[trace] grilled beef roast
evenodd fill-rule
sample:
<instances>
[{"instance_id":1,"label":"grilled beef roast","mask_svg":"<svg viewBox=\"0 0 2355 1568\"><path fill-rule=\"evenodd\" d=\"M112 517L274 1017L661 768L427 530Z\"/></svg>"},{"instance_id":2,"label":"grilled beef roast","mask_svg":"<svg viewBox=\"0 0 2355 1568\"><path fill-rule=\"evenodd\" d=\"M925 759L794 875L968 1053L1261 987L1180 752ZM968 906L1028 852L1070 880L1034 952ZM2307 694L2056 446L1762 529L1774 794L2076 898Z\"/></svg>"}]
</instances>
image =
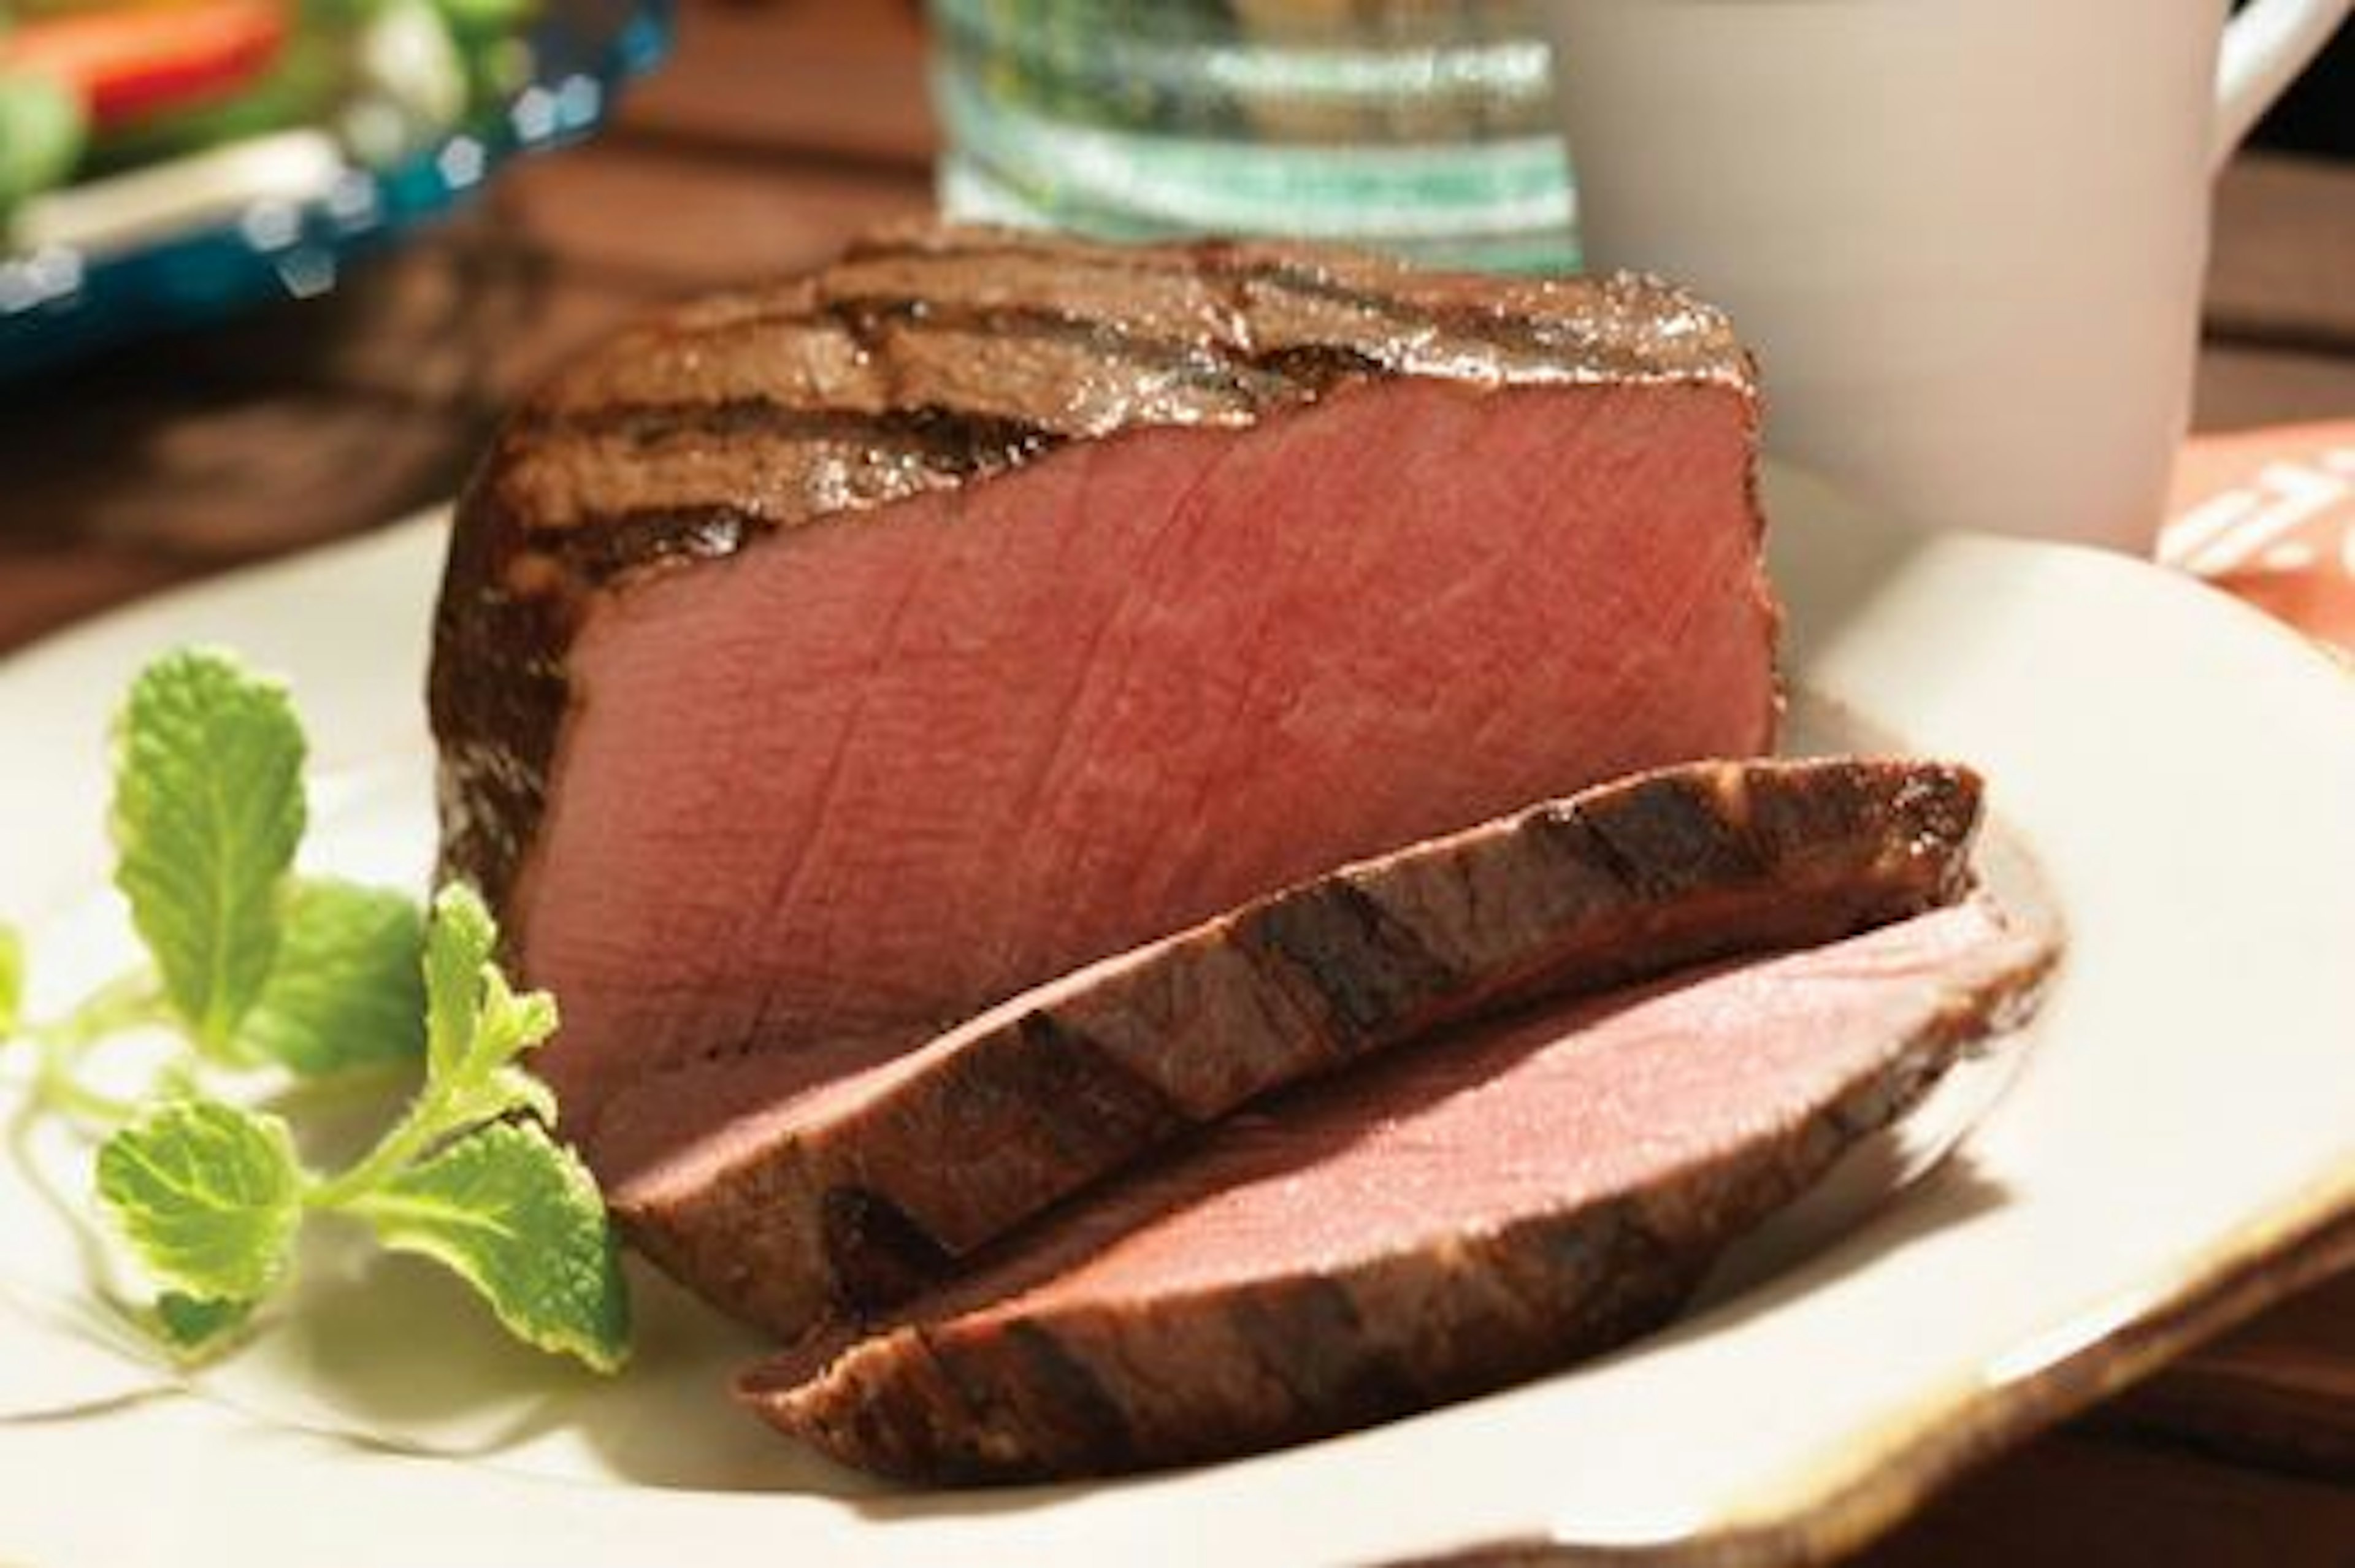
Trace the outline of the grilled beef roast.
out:
<instances>
[{"instance_id":1,"label":"grilled beef roast","mask_svg":"<svg viewBox=\"0 0 2355 1568\"><path fill-rule=\"evenodd\" d=\"M617 1098L601 1126L612 1203L638 1248L728 1311L791 1337L818 1320L888 1307L1027 1216L1153 1147L1279 1085L1418 1037L1477 1010L1607 987L1735 953L1827 940L1949 901L1961 891L1980 797L1976 776L1943 763L1830 761L1692 763L1616 783L1309 880L1180 933L1023 994L907 1055L865 1072L812 1079L823 1051L709 1063L651 1077Z\"/></svg>"},{"instance_id":2,"label":"grilled beef roast","mask_svg":"<svg viewBox=\"0 0 2355 1568\"><path fill-rule=\"evenodd\" d=\"M885 1060L1011 994L1327 869L1642 767L1765 749L1777 709L1752 475L1756 412L1751 368L1719 314L1656 282L1444 278L1313 250L1221 243L1134 251L1000 232L936 229L878 238L817 274L696 304L623 336L559 377L511 420L461 503L437 624L432 685L448 871L477 880L502 911L523 973L564 998L565 1029L537 1060L591 1162L608 1173L598 1115L618 1087L677 1063L755 1051L809 1052L813 1078Z\"/></svg>"},{"instance_id":3,"label":"grilled beef roast","mask_svg":"<svg viewBox=\"0 0 2355 1568\"><path fill-rule=\"evenodd\" d=\"M850 1463L900 1477L960 1481L1105 1472L1217 1456L1357 1426L1535 1374L1656 1325L1694 1287L1722 1246L1814 1181L1853 1139L1891 1121L1964 1049L2024 1008L2052 954L1975 900L1840 942L1582 1004L1391 1054L1227 1120L1185 1155L1111 1184L1010 1240L989 1264L896 1325L854 1342L821 1339L745 1375L741 1396L778 1426Z\"/></svg>"}]
</instances>

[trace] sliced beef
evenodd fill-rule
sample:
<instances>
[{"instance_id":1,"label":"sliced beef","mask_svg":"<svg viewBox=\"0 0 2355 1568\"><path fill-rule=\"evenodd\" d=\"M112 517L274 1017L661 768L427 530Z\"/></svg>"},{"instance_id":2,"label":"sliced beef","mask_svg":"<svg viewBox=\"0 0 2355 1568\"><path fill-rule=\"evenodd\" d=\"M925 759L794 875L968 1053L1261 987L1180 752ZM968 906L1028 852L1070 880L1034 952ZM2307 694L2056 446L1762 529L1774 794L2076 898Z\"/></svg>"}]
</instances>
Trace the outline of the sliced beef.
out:
<instances>
[{"instance_id":1,"label":"sliced beef","mask_svg":"<svg viewBox=\"0 0 2355 1568\"><path fill-rule=\"evenodd\" d=\"M1976 900L1853 938L1538 1015L1383 1058L1226 1121L1192 1148L1049 1216L896 1326L855 1342L819 1339L743 1377L741 1395L771 1422L852 1464L897 1476L952 1481L1099 1473L1228 1455L1351 1427L1526 1378L1632 1336L1671 1314L1724 1245L1808 1186L1854 1139L1891 1121L1966 1047L2023 1012L2052 953Z\"/></svg>"},{"instance_id":2,"label":"sliced beef","mask_svg":"<svg viewBox=\"0 0 2355 1568\"><path fill-rule=\"evenodd\" d=\"M819 1051L701 1064L653 1076L619 1096L600 1125L610 1200L637 1247L724 1309L791 1337L817 1320L891 1305L1024 1218L1150 1148L1277 1086L1421 1036L1481 1009L1613 986L1716 956L1830 939L1948 901L1961 891L1980 801L1977 779L1962 768L1923 762L1762 762L1687 764L1607 785L1336 871L1016 997L915 1051L858 1072Z\"/></svg>"},{"instance_id":3,"label":"sliced beef","mask_svg":"<svg viewBox=\"0 0 2355 1568\"><path fill-rule=\"evenodd\" d=\"M560 377L510 421L461 504L438 615L432 684L447 869L479 881L503 912L524 974L563 997L565 1029L538 1060L593 1164L604 1102L649 1071L750 1052L798 1055L813 1078L904 1050L1014 993L1327 869L1646 766L1766 749L1777 708L1751 470L1757 414L1749 365L1718 314L1655 282L1453 279L1316 251L1220 244L1133 251L991 232L940 230L879 238L817 275L694 304L622 337Z\"/></svg>"}]
</instances>

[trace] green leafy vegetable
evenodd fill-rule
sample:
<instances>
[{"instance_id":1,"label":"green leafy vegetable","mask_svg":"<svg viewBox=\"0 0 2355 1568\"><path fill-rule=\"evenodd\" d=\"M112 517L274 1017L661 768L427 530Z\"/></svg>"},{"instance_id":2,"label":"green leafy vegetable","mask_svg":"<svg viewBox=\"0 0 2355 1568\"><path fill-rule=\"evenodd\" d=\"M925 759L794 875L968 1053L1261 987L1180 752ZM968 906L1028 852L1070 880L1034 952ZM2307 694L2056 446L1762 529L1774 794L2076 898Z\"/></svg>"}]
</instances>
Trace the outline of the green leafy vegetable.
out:
<instances>
[{"instance_id":1,"label":"green leafy vegetable","mask_svg":"<svg viewBox=\"0 0 2355 1568\"><path fill-rule=\"evenodd\" d=\"M154 1328L170 1347L186 1356L200 1356L209 1353L244 1327L250 1318L254 1303L249 1300L224 1300L194 1296L168 1289L158 1296L154 1315Z\"/></svg>"},{"instance_id":2,"label":"green leafy vegetable","mask_svg":"<svg viewBox=\"0 0 2355 1568\"><path fill-rule=\"evenodd\" d=\"M4 229L10 212L21 200L61 182L80 157L88 134L87 113L70 88L45 73L0 69L0 229Z\"/></svg>"},{"instance_id":3,"label":"green leafy vegetable","mask_svg":"<svg viewBox=\"0 0 2355 1568\"><path fill-rule=\"evenodd\" d=\"M552 1033L559 1019L546 993L514 993L492 959L496 930L478 894L460 884L439 894L425 943L428 1079L407 1114L367 1157L315 1196L369 1220L385 1245L437 1258L476 1289L512 1333L544 1349L570 1353L603 1371L617 1366L626 1351L627 1299L597 1189L578 1159L547 1135L555 1109L547 1088L516 1063Z\"/></svg>"},{"instance_id":4,"label":"green leafy vegetable","mask_svg":"<svg viewBox=\"0 0 2355 1568\"><path fill-rule=\"evenodd\" d=\"M406 1111L365 1155L341 1173L321 1179L302 1168L284 1121L200 1097L168 1103L113 1136L99 1153L99 1194L145 1272L162 1286L154 1318L168 1342L199 1353L236 1329L281 1278L303 1211L344 1211L368 1222L383 1245L439 1260L483 1296L504 1325L527 1342L611 1371L627 1357L627 1296L599 1193L586 1168L546 1131L554 1109L547 1089L516 1063L556 1028L556 1008L545 993L515 994L492 959L496 929L477 894L455 885L438 896L419 968L425 995L408 1016L428 1019L427 1076ZM372 901L339 888L330 893L343 934L396 924L362 917ZM289 936L282 963L311 950Z\"/></svg>"},{"instance_id":5,"label":"green leafy vegetable","mask_svg":"<svg viewBox=\"0 0 2355 1568\"><path fill-rule=\"evenodd\" d=\"M520 1056L552 1034L558 1020L553 999L542 992L514 994L491 956L496 946L496 927L478 894L464 884L453 884L438 894L427 930L423 965L427 1045L425 1083L403 1117L360 1163L333 1184L332 1201L342 1201L346 1187L357 1191L455 1132L511 1114L525 1113L553 1125L557 1108L548 1088L516 1064Z\"/></svg>"},{"instance_id":6,"label":"green leafy vegetable","mask_svg":"<svg viewBox=\"0 0 2355 1568\"><path fill-rule=\"evenodd\" d=\"M422 965L426 997L428 1073L444 1078L455 1072L475 1038L482 1006L481 973L493 960L496 940L496 925L482 901L461 889L451 889L438 898Z\"/></svg>"},{"instance_id":7,"label":"green leafy vegetable","mask_svg":"<svg viewBox=\"0 0 2355 1568\"><path fill-rule=\"evenodd\" d=\"M413 901L397 892L325 879L295 880L290 891L279 952L263 989L239 1028L235 1045L242 1059L274 1061L304 1077L415 1061L423 1048L425 992L421 965L424 924Z\"/></svg>"},{"instance_id":8,"label":"green leafy vegetable","mask_svg":"<svg viewBox=\"0 0 2355 1568\"><path fill-rule=\"evenodd\" d=\"M554 1000L544 993L514 994L493 961L497 932L486 909L472 888L453 884L437 896L425 955L428 1088L417 1112L446 1124L482 1121L515 1111L528 1112L553 1125L557 1108L546 1087L513 1064L554 1032L558 1019Z\"/></svg>"},{"instance_id":9,"label":"green leafy vegetable","mask_svg":"<svg viewBox=\"0 0 2355 1568\"><path fill-rule=\"evenodd\" d=\"M393 1176L381 1188L353 1202L351 1210L370 1221L384 1245L436 1258L474 1286L512 1334L545 1349L570 1354L599 1370L613 1371L624 1358L628 1336L627 1299L598 1190L584 1167L535 1122L493 1123Z\"/></svg>"},{"instance_id":10,"label":"green leafy vegetable","mask_svg":"<svg viewBox=\"0 0 2355 1568\"><path fill-rule=\"evenodd\" d=\"M136 679L118 723L112 827L118 853L115 881L130 901L133 922L158 965L167 999L205 1052L224 1055L240 1019L263 989L277 952L283 887L306 821L301 773L306 746L285 688L250 675L226 655L188 649L159 659Z\"/></svg>"},{"instance_id":11,"label":"green leafy vegetable","mask_svg":"<svg viewBox=\"0 0 2355 1568\"><path fill-rule=\"evenodd\" d=\"M304 1179L284 1121L214 1101L165 1103L112 1136L99 1151L97 1191L146 1273L163 1285L208 1300L244 1302L264 1296L282 1276L302 1209Z\"/></svg>"},{"instance_id":12,"label":"green leafy vegetable","mask_svg":"<svg viewBox=\"0 0 2355 1568\"><path fill-rule=\"evenodd\" d=\"M400 894L291 871L305 822L303 734L284 689L216 651L168 655L138 677L118 721L112 824L118 852L116 877L153 964L109 980L63 1017L27 1027L18 1014L24 955L13 932L0 926L0 1036L21 1029L37 1046L35 1104L109 1130L96 1157L97 1200L156 1295L143 1318L162 1341L185 1356L210 1355L240 1335L288 1275L305 1215L336 1211L365 1223L383 1246L435 1259L471 1286L519 1339L609 1371L627 1356L628 1299L602 1201L587 1168L552 1136L555 1100L521 1063L558 1026L552 997L512 989L496 965L497 927L478 894L460 885L442 890L428 918ZM215 1081L267 1071L276 1084L396 1064L423 1069L408 1106L361 1157L337 1172L307 1169L286 1119L219 1096ZM150 1101L133 1105L80 1080L76 1064L112 1035L155 1024L177 1027L185 1043L153 1071Z\"/></svg>"}]
</instances>

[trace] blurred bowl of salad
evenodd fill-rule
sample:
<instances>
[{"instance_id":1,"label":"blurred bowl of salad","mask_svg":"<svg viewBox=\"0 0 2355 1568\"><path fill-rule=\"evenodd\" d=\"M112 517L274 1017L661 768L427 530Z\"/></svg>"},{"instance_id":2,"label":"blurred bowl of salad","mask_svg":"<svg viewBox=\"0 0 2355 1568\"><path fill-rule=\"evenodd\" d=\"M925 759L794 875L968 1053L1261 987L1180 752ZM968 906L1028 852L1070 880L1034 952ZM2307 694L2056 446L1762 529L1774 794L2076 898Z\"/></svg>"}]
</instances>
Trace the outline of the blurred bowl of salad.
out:
<instances>
[{"instance_id":1,"label":"blurred bowl of salad","mask_svg":"<svg viewBox=\"0 0 2355 1568\"><path fill-rule=\"evenodd\" d=\"M332 287L347 260L461 204L509 156L577 141L602 123L617 85L660 60L671 37L671 0L0 0L0 379L272 297L315 295Z\"/></svg>"}]
</instances>

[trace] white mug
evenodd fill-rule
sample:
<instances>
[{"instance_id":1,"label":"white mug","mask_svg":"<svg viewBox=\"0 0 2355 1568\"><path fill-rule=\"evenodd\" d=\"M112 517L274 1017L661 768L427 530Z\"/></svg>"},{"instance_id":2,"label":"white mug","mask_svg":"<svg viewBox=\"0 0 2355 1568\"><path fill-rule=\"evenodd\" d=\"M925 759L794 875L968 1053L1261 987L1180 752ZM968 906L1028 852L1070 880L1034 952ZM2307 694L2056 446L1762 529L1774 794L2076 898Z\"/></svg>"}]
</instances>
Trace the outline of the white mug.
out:
<instances>
[{"instance_id":1,"label":"white mug","mask_svg":"<svg viewBox=\"0 0 2355 1568\"><path fill-rule=\"evenodd\" d=\"M1554 0L1558 69L1587 266L1656 271L1689 283L1726 308L1762 364L1769 447L1916 527L1986 528L2149 552L2159 524L2171 461L2187 422L2213 171L2349 12L2355 0L2260 0L2227 24L2225 0Z\"/></svg>"}]
</instances>

